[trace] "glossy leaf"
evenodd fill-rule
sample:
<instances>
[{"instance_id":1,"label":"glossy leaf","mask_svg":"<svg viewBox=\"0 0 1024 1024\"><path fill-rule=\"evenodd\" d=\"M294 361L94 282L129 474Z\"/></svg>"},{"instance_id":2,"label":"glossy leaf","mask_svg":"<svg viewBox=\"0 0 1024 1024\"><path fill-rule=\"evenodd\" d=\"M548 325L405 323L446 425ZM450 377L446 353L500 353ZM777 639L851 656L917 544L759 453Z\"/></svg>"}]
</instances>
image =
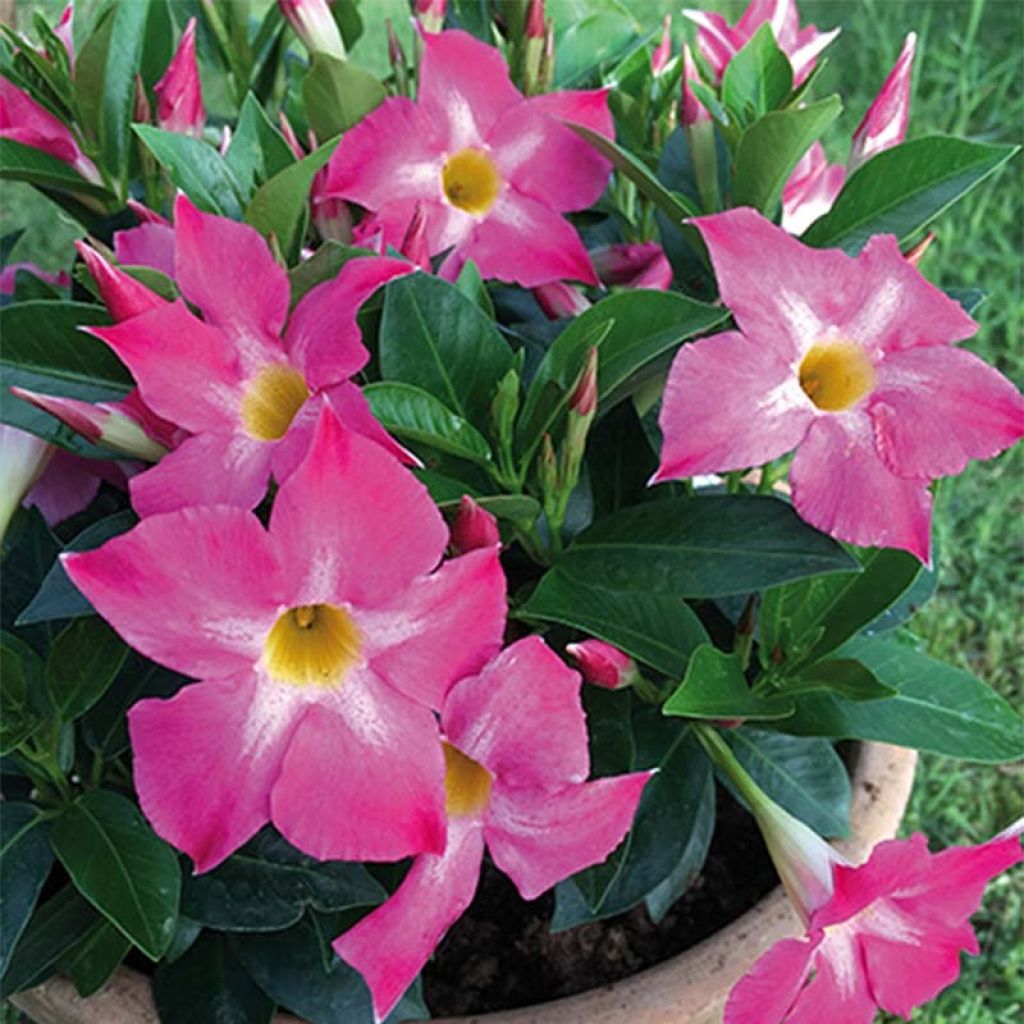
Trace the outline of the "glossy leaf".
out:
<instances>
[{"instance_id":1,"label":"glossy leaf","mask_svg":"<svg viewBox=\"0 0 1024 1024\"><path fill-rule=\"evenodd\" d=\"M850 253L858 253L869 237L878 234L894 234L902 243L924 227L995 171L1015 154L1019 147L975 142L939 135L934 135L907 142L876 154L849 178L828 213L809 227L801 239L808 244L820 247L839 247Z\"/></svg>"},{"instance_id":2,"label":"glossy leaf","mask_svg":"<svg viewBox=\"0 0 1024 1024\"><path fill-rule=\"evenodd\" d=\"M296 162L294 154L276 126L271 122L263 107L250 92L243 103L236 128L225 156L225 161L235 177L242 197L250 197L255 188Z\"/></svg>"},{"instance_id":3,"label":"glossy leaf","mask_svg":"<svg viewBox=\"0 0 1024 1024\"><path fill-rule=\"evenodd\" d=\"M0 687L0 755L6 755L31 736L39 727L43 720L38 698L42 692L43 667L39 656L26 644L16 636L5 631L0 636L0 676L4 684Z\"/></svg>"},{"instance_id":4,"label":"glossy leaf","mask_svg":"<svg viewBox=\"0 0 1024 1024\"><path fill-rule=\"evenodd\" d=\"M836 658L815 662L800 670L798 675L779 681L784 695L791 697L797 694L819 690L831 691L849 701L877 700L892 696L896 693L895 689L880 682L869 669L860 662L850 658Z\"/></svg>"},{"instance_id":5,"label":"glossy leaf","mask_svg":"<svg viewBox=\"0 0 1024 1024\"><path fill-rule=\"evenodd\" d=\"M77 889L148 956L155 961L163 954L173 935L180 893L180 874L176 855L170 847L155 835L135 805L124 797L106 790L95 790L81 796L54 821L52 835L54 851L72 878Z\"/></svg>"},{"instance_id":6,"label":"glossy leaf","mask_svg":"<svg viewBox=\"0 0 1024 1024\"><path fill-rule=\"evenodd\" d=\"M777 44L770 24L765 22L752 37L729 61L722 78L722 102L739 125L745 127L776 108L788 97L792 87L792 67L788 58Z\"/></svg>"},{"instance_id":7,"label":"glossy leaf","mask_svg":"<svg viewBox=\"0 0 1024 1024\"><path fill-rule=\"evenodd\" d=\"M62 547L48 527L38 509L34 507L18 509L3 540L2 585L0 589L0 605L3 627L11 630L20 612L26 607L55 560ZM46 623L20 629L19 638L38 652L45 653L55 631Z\"/></svg>"},{"instance_id":8,"label":"glossy leaf","mask_svg":"<svg viewBox=\"0 0 1024 1024\"><path fill-rule=\"evenodd\" d=\"M51 703L61 720L67 722L73 721L83 714L99 700L110 686L125 660L128 652L127 646L106 622L94 615L77 619L57 636L47 658L44 675L46 689Z\"/></svg>"},{"instance_id":9,"label":"glossy leaf","mask_svg":"<svg viewBox=\"0 0 1024 1024\"><path fill-rule=\"evenodd\" d=\"M302 94L306 115L313 130L321 141L330 138L351 128L386 99L387 93L381 81L363 68L347 60L343 60L322 52L313 53L311 64L302 84Z\"/></svg>"},{"instance_id":10,"label":"glossy leaf","mask_svg":"<svg viewBox=\"0 0 1024 1024\"><path fill-rule=\"evenodd\" d=\"M38 185L105 199L113 198L107 190L84 179L68 164L42 151L8 138L1 138L0 143L0 179L5 180L30 182Z\"/></svg>"},{"instance_id":11,"label":"glossy leaf","mask_svg":"<svg viewBox=\"0 0 1024 1024\"><path fill-rule=\"evenodd\" d=\"M86 998L102 988L121 964L131 948L131 942L105 918L99 918L74 947L62 957L59 966L61 972L71 977L80 996Z\"/></svg>"},{"instance_id":12,"label":"glossy leaf","mask_svg":"<svg viewBox=\"0 0 1024 1024\"><path fill-rule=\"evenodd\" d=\"M375 416L389 432L413 445L424 444L448 454L474 462L486 468L492 464L492 453L487 440L469 423L432 394L414 385L398 382L383 382L367 385L363 391Z\"/></svg>"},{"instance_id":13,"label":"glossy leaf","mask_svg":"<svg viewBox=\"0 0 1024 1024\"><path fill-rule=\"evenodd\" d=\"M7 970L12 952L31 916L40 892L52 866L53 856L47 834L46 820L39 808L27 803L5 802L0 819L0 976ZM4 686L8 683L6 661L4 667Z\"/></svg>"},{"instance_id":14,"label":"glossy leaf","mask_svg":"<svg viewBox=\"0 0 1024 1024\"><path fill-rule=\"evenodd\" d=\"M708 644L703 644L692 653L682 684L664 703L663 714L703 719L778 719L793 714L793 703L780 696L761 697L753 693L735 656L721 651Z\"/></svg>"},{"instance_id":15,"label":"glossy leaf","mask_svg":"<svg viewBox=\"0 0 1024 1024\"><path fill-rule=\"evenodd\" d=\"M351 259L375 255L372 251L358 247L343 244L333 240L327 240L321 244L310 258L303 261L289 271L289 279L291 286L291 298L293 306L306 294L317 285L337 277L342 267Z\"/></svg>"}]
</instances>

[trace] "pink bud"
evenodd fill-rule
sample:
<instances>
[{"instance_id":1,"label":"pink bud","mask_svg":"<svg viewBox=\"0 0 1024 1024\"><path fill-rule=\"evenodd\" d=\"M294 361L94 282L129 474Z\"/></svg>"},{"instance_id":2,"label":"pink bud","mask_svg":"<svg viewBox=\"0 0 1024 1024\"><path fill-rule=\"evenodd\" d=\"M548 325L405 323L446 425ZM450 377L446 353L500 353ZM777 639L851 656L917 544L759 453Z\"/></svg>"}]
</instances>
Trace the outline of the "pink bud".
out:
<instances>
[{"instance_id":1,"label":"pink bud","mask_svg":"<svg viewBox=\"0 0 1024 1024\"><path fill-rule=\"evenodd\" d=\"M466 494L461 500L457 514L451 528L451 545L457 553L462 554L474 550L501 544L501 539L496 518Z\"/></svg>"},{"instance_id":2,"label":"pink bud","mask_svg":"<svg viewBox=\"0 0 1024 1024\"><path fill-rule=\"evenodd\" d=\"M196 20L193 16L187 23L177 49L160 81L153 87L157 98L157 124L163 129L201 138L206 119L196 56L195 38Z\"/></svg>"},{"instance_id":3,"label":"pink bud","mask_svg":"<svg viewBox=\"0 0 1024 1024\"><path fill-rule=\"evenodd\" d=\"M338 28L326 0L278 0L278 5L283 15L303 44L311 54L321 52L342 60L346 57L345 47Z\"/></svg>"},{"instance_id":4,"label":"pink bud","mask_svg":"<svg viewBox=\"0 0 1024 1024\"><path fill-rule=\"evenodd\" d=\"M609 689L619 689L629 686L638 675L637 665L629 655L610 644L595 638L591 638L581 642L567 645L566 650L576 662L585 680L590 683Z\"/></svg>"},{"instance_id":5,"label":"pink bud","mask_svg":"<svg viewBox=\"0 0 1024 1024\"><path fill-rule=\"evenodd\" d=\"M905 137L909 119L911 75L917 40L916 33L910 32L906 38L900 55L854 134L847 166L851 172L879 152L899 144Z\"/></svg>"},{"instance_id":6,"label":"pink bud","mask_svg":"<svg viewBox=\"0 0 1024 1024\"><path fill-rule=\"evenodd\" d=\"M784 186L782 200L782 227L792 235L800 235L816 220L828 212L842 188L846 173L842 165L829 163L821 143L816 141L800 160Z\"/></svg>"},{"instance_id":7,"label":"pink bud","mask_svg":"<svg viewBox=\"0 0 1024 1024\"><path fill-rule=\"evenodd\" d=\"M415 14L424 31L434 33L441 32L446 12L446 0L415 0Z\"/></svg>"},{"instance_id":8,"label":"pink bud","mask_svg":"<svg viewBox=\"0 0 1024 1024\"><path fill-rule=\"evenodd\" d=\"M651 63L653 73L657 76L664 70L671 56L671 14L665 14L663 22L663 32L661 41L652 54Z\"/></svg>"},{"instance_id":9,"label":"pink bud","mask_svg":"<svg viewBox=\"0 0 1024 1024\"><path fill-rule=\"evenodd\" d=\"M170 226L170 222L167 218L134 199L129 198L126 202L127 207L136 217L140 223L151 223L164 226Z\"/></svg>"},{"instance_id":10,"label":"pink bud","mask_svg":"<svg viewBox=\"0 0 1024 1024\"><path fill-rule=\"evenodd\" d=\"M400 252L412 263L429 273L431 269L430 258L430 250L427 232L427 217L425 204L417 201L414 212L400 247Z\"/></svg>"},{"instance_id":11,"label":"pink bud","mask_svg":"<svg viewBox=\"0 0 1024 1024\"><path fill-rule=\"evenodd\" d=\"M45 271L32 262L16 262L7 264L0 272L0 296L9 296L14 294L17 282L17 273L22 270L30 273L34 276L58 288L70 287L71 280L66 271L52 272Z\"/></svg>"},{"instance_id":12,"label":"pink bud","mask_svg":"<svg viewBox=\"0 0 1024 1024\"><path fill-rule=\"evenodd\" d=\"M926 251L929 249L936 239L934 232L928 232L922 239L904 254L906 261L915 267L917 267Z\"/></svg>"},{"instance_id":13,"label":"pink bud","mask_svg":"<svg viewBox=\"0 0 1024 1024\"><path fill-rule=\"evenodd\" d=\"M98 252L83 241L75 241L75 247L84 261L97 286L101 297L115 321L119 322L165 304L165 300L134 278L110 263Z\"/></svg>"},{"instance_id":14,"label":"pink bud","mask_svg":"<svg viewBox=\"0 0 1024 1024\"><path fill-rule=\"evenodd\" d=\"M569 410L583 417L590 417L596 409L597 401L597 375L598 351L595 346L589 350L585 364L569 402Z\"/></svg>"},{"instance_id":15,"label":"pink bud","mask_svg":"<svg viewBox=\"0 0 1024 1024\"><path fill-rule=\"evenodd\" d=\"M64 47L67 53L70 67L73 74L75 65L75 56L73 38L73 0L66 6L53 30L56 36Z\"/></svg>"},{"instance_id":16,"label":"pink bud","mask_svg":"<svg viewBox=\"0 0 1024 1024\"><path fill-rule=\"evenodd\" d=\"M561 281L555 281L533 288L532 293L545 315L552 320L577 316L591 307L591 303L578 288Z\"/></svg>"},{"instance_id":17,"label":"pink bud","mask_svg":"<svg viewBox=\"0 0 1024 1024\"><path fill-rule=\"evenodd\" d=\"M297 160L301 160L306 155L288 118L284 110L280 110L278 116L279 126L282 134Z\"/></svg>"},{"instance_id":18,"label":"pink bud","mask_svg":"<svg viewBox=\"0 0 1024 1024\"><path fill-rule=\"evenodd\" d=\"M0 539L5 532L10 520L26 495L45 470L55 451L53 447L36 436L6 425L0 425Z\"/></svg>"},{"instance_id":19,"label":"pink bud","mask_svg":"<svg viewBox=\"0 0 1024 1024\"><path fill-rule=\"evenodd\" d=\"M653 241L648 243L614 244L601 247L591 251L592 262L599 277L604 285L667 291L672 284L673 276L672 268L661 246Z\"/></svg>"},{"instance_id":20,"label":"pink bud","mask_svg":"<svg viewBox=\"0 0 1024 1024\"><path fill-rule=\"evenodd\" d=\"M546 33L544 0L530 0L526 18L525 33L525 38L542 40Z\"/></svg>"},{"instance_id":21,"label":"pink bud","mask_svg":"<svg viewBox=\"0 0 1024 1024\"><path fill-rule=\"evenodd\" d=\"M322 240L332 240L347 244L353 241L353 224L351 210L345 200L332 195L325 194L324 188L327 172L326 166L315 174L310 194L312 221Z\"/></svg>"},{"instance_id":22,"label":"pink bud","mask_svg":"<svg viewBox=\"0 0 1024 1024\"><path fill-rule=\"evenodd\" d=\"M700 83L701 79L689 46L684 43L683 48L684 67L681 84L680 124L684 127L703 121L709 121L711 116L707 109L700 103L690 87L690 83L695 81Z\"/></svg>"}]
</instances>

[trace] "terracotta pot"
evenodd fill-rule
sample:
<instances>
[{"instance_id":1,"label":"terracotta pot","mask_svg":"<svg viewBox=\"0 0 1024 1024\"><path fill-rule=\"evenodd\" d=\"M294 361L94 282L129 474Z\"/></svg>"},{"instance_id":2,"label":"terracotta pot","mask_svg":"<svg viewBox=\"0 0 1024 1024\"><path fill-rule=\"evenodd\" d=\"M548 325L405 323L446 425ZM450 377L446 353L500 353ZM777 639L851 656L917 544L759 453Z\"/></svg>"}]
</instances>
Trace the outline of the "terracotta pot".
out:
<instances>
[{"instance_id":1,"label":"terracotta pot","mask_svg":"<svg viewBox=\"0 0 1024 1024\"><path fill-rule=\"evenodd\" d=\"M468 1017L447 1018L437 1024L720 1024L727 992L757 958L779 939L800 934L800 925L780 887L744 915L702 943L665 962L608 986L533 1007ZM868 742L861 747L853 776L852 835L839 847L855 861L863 859L876 842L893 836L902 818L912 785L917 752ZM102 991L87 1000L79 997L70 981L59 977L12 998L11 1002L38 1024L159 1024L147 977L123 967ZM290 1014L277 1014L274 1024L302 1024Z\"/></svg>"}]
</instances>

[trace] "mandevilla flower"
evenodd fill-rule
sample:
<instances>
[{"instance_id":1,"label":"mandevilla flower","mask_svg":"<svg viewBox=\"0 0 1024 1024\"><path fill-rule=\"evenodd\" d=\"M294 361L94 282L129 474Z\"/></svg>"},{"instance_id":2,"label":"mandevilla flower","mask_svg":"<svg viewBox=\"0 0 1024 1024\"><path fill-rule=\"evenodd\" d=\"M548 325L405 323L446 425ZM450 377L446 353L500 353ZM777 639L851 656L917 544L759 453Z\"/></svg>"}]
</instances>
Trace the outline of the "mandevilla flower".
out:
<instances>
[{"instance_id":1,"label":"mandevilla flower","mask_svg":"<svg viewBox=\"0 0 1024 1024\"><path fill-rule=\"evenodd\" d=\"M1024 435L1024 400L1011 383L976 356L952 345L978 330L972 318L905 261L893 236L874 236L855 260L839 251L808 248L752 210L743 208L694 220L708 247L724 303L731 309L740 328L682 346L670 370L660 421L665 440L655 481L755 467L797 448L789 476L796 511L813 526L855 545L902 547L926 562L930 559L930 479L960 472L971 458L990 458Z\"/></svg>"},{"instance_id":2,"label":"mandevilla flower","mask_svg":"<svg viewBox=\"0 0 1024 1024\"><path fill-rule=\"evenodd\" d=\"M580 679L539 638L531 635L506 649L475 677L465 679L452 689L443 708L447 841L443 852L418 855L396 894L333 943L338 955L361 973L371 991L376 1019L380 1021L392 1010L447 931L473 900L486 844L494 863L512 879L523 898L531 901L563 879L609 856L628 831L650 771L586 781L590 768L585 720L579 697Z\"/></svg>"},{"instance_id":3,"label":"mandevilla flower","mask_svg":"<svg viewBox=\"0 0 1024 1024\"><path fill-rule=\"evenodd\" d=\"M561 213L586 208L601 197L611 166L558 119L579 122L607 136L614 135L605 90L555 93L526 99L512 84L500 52L459 30L424 35L418 101L393 96L344 135L329 164L324 191L361 204L372 212L372 223L382 231L384 245L399 247L419 202L426 217L430 256L452 249L438 272L453 280L467 259L473 259L484 277L517 282L528 288L560 278L598 282L581 240Z\"/></svg>"},{"instance_id":4,"label":"mandevilla flower","mask_svg":"<svg viewBox=\"0 0 1024 1024\"><path fill-rule=\"evenodd\" d=\"M618 689L630 686L638 673L636 663L629 655L607 642L594 638L590 638L583 641L566 645L566 650L577 663L585 680L589 683L609 689Z\"/></svg>"},{"instance_id":5,"label":"mandevilla flower","mask_svg":"<svg viewBox=\"0 0 1024 1024\"><path fill-rule=\"evenodd\" d=\"M359 305L386 280L414 269L404 261L376 258L350 260L337 278L313 288L288 316L290 290L286 273L275 261L262 237L252 227L198 211L183 194L174 205L175 278L185 299L202 311L202 321L182 301L164 302L110 327L88 328L114 350L134 375L142 399L156 414L191 434L155 466L131 480L131 500L141 516L199 504L230 504L252 508L262 500L271 474L281 483L305 454L318 411L326 395L345 424L402 456L406 455L374 419L361 390L348 379L369 359L355 320Z\"/></svg>"},{"instance_id":6,"label":"mandevilla flower","mask_svg":"<svg viewBox=\"0 0 1024 1024\"><path fill-rule=\"evenodd\" d=\"M198 137L202 136L206 118L197 62L195 40L196 18L189 19L179 42L178 47L163 76L153 89L157 97L157 124L164 129Z\"/></svg>"},{"instance_id":7,"label":"mandevilla flower","mask_svg":"<svg viewBox=\"0 0 1024 1024\"><path fill-rule=\"evenodd\" d=\"M813 69L819 55L839 33L839 29L821 33L813 26L799 28L799 14L795 0L750 0L748 7L735 26L730 26L721 14L685 8L682 13L698 26L697 39L698 50L708 64L716 79L720 80L733 56L750 40L761 26L770 23L778 46L789 57L793 70L794 84L799 85Z\"/></svg>"},{"instance_id":8,"label":"mandevilla flower","mask_svg":"<svg viewBox=\"0 0 1024 1024\"><path fill-rule=\"evenodd\" d=\"M278 491L266 530L252 512L222 505L154 515L97 550L62 556L69 576L103 617L133 646L155 661L203 681L180 690L171 700L142 700L128 713L136 783L142 807L158 834L191 856L200 872L214 867L270 820L295 845L319 859L388 860L445 848L443 763L434 716L453 682L477 670L499 647L505 620L504 580L496 548L482 549L439 565L449 534L425 488L383 448L342 427L329 405L321 410L308 456Z\"/></svg>"}]
</instances>

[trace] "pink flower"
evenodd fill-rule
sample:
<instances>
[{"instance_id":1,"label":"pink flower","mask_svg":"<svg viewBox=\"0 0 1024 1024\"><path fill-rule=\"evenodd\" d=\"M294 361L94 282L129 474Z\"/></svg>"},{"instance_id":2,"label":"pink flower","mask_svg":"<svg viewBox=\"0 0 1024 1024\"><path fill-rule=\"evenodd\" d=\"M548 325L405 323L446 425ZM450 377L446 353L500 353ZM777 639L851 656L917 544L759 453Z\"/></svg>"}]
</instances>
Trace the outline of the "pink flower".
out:
<instances>
[{"instance_id":1,"label":"pink flower","mask_svg":"<svg viewBox=\"0 0 1024 1024\"><path fill-rule=\"evenodd\" d=\"M905 39L900 55L854 134L847 168L851 172L875 154L902 142L906 135L909 120L911 75L917 40L916 33L910 32Z\"/></svg>"},{"instance_id":2,"label":"pink flower","mask_svg":"<svg viewBox=\"0 0 1024 1024\"><path fill-rule=\"evenodd\" d=\"M157 124L164 129L194 136L198 138L202 136L206 118L196 57L195 33L197 20L193 17L189 19L179 42L178 47L163 76L153 88L157 98Z\"/></svg>"},{"instance_id":3,"label":"pink flower","mask_svg":"<svg viewBox=\"0 0 1024 1024\"><path fill-rule=\"evenodd\" d=\"M16 287L18 271L26 271L39 279L59 288L70 288L71 281L70 276L63 270L54 273L45 271L32 262L17 262L8 264L0 270L0 296L13 296Z\"/></svg>"},{"instance_id":4,"label":"pink flower","mask_svg":"<svg viewBox=\"0 0 1024 1024\"><path fill-rule=\"evenodd\" d=\"M461 499L456 517L451 528L451 544L454 551L460 555L473 550L501 545L501 538L496 518L468 495L464 495Z\"/></svg>"},{"instance_id":5,"label":"pink flower","mask_svg":"<svg viewBox=\"0 0 1024 1024\"><path fill-rule=\"evenodd\" d=\"M566 877L609 856L630 828L649 771L585 782L589 771L587 732L579 695L579 676L567 668L538 636L530 636L508 647L477 676L455 685L442 710L446 775L447 844L442 853L420 854L394 896L334 942L336 953L362 974L371 991L376 1019L380 1021L392 1010L447 931L473 900L486 844L494 863L511 878L524 899L532 900Z\"/></svg>"},{"instance_id":6,"label":"pink flower","mask_svg":"<svg viewBox=\"0 0 1024 1024\"><path fill-rule=\"evenodd\" d=\"M609 689L617 689L629 686L637 674L637 665L629 655L610 644L595 638L590 638L578 643L568 644L565 649L577 663L586 682Z\"/></svg>"},{"instance_id":7,"label":"pink flower","mask_svg":"<svg viewBox=\"0 0 1024 1024\"><path fill-rule=\"evenodd\" d=\"M839 862L833 863L829 893L803 909L809 923L806 937L781 941L765 954L732 990L725 1011L724 1024L817 1024L826 1020L848 1024L871 1024L879 1008L909 1019L914 1008L936 996L959 976L961 950L977 955L978 944L968 919L979 906L985 885L993 877L1022 859L1020 839L1008 836L975 847L956 847L931 855L924 835L917 834L908 839L879 843L866 863L857 867Z\"/></svg>"},{"instance_id":8,"label":"pink flower","mask_svg":"<svg viewBox=\"0 0 1024 1024\"><path fill-rule=\"evenodd\" d=\"M389 99L344 136L329 164L325 192L359 203L371 211L387 245L400 245L419 202L424 205L431 256L452 248L439 273L453 280L467 259L473 259L484 277L516 282L528 288L560 278L597 282L582 242L561 213L586 208L599 198L608 180L610 165L558 119L573 120L611 137L614 133L604 91L554 93L526 99L512 84L499 52L460 30L424 35L418 101L397 97Z\"/></svg>"},{"instance_id":9,"label":"pink flower","mask_svg":"<svg viewBox=\"0 0 1024 1024\"><path fill-rule=\"evenodd\" d=\"M85 179L94 184L101 184L101 178L94 164L83 154L70 129L46 109L4 77L0 75L0 137L9 139L44 152L70 165Z\"/></svg>"},{"instance_id":10,"label":"pink flower","mask_svg":"<svg viewBox=\"0 0 1024 1024\"><path fill-rule=\"evenodd\" d=\"M748 42L763 24L770 23L779 48L789 57L793 70L794 84L799 85L813 69L818 56L840 32L839 28L822 34L813 26L799 28L799 14L795 0L750 0L747 9L735 26L730 26L721 14L696 10L684 10L683 14L698 26L697 43L700 54L706 60L719 82L731 58Z\"/></svg>"},{"instance_id":11,"label":"pink flower","mask_svg":"<svg viewBox=\"0 0 1024 1024\"><path fill-rule=\"evenodd\" d=\"M142 700L129 713L136 785L143 810L159 834L192 857L199 872L209 870L270 821L297 846L319 859L392 860L419 852L444 850L443 763L434 716L453 682L477 670L499 647L505 620L504 580L495 547L440 564L449 533L424 487L387 452L342 426L330 408L322 409L309 454L277 493L267 529L248 511L223 505L155 515L95 551L62 556L69 575L94 606L131 645L159 663L201 680L168 700Z\"/></svg>"},{"instance_id":12,"label":"pink flower","mask_svg":"<svg viewBox=\"0 0 1024 1024\"><path fill-rule=\"evenodd\" d=\"M846 170L842 164L830 164L820 142L815 142L802 157L784 186L782 198L782 227L792 235L800 235L814 222L830 210L845 181Z\"/></svg>"},{"instance_id":13,"label":"pink flower","mask_svg":"<svg viewBox=\"0 0 1024 1024\"><path fill-rule=\"evenodd\" d=\"M55 526L86 509L94 499L104 481L121 490L125 489L127 477L125 470L117 463L74 455L64 449L56 448L44 470L24 500L23 505L37 507L48 525Z\"/></svg>"},{"instance_id":14,"label":"pink flower","mask_svg":"<svg viewBox=\"0 0 1024 1024\"><path fill-rule=\"evenodd\" d=\"M278 0L279 9L303 44L311 54L322 52L338 59L345 59L346 53L343 41L327 0Z\"/></svg>"},{"instance_id":15,"label":"pink flower","mask_svg":"<svg viewBox=\"0 0 1024 1024\"><path fill-rule=\"evenodd\" d=\"M274 259L260 234L249 226L198 211L183 194L175 204L175 278L185 299L204 314L200 320L181 299L172 303L160 300L150 309L110 327L88 328L113 349L134 375L142 400L154 413L190 434L168 456L131 481L132 502L141 516L205 503L253 507L262 500L271 475L281 483L306 453L319 408L327 396L345 424L402 457L407 455L374 419L360 389L348 379L368 361L355 319L358 308L383 282L414 269L404 261L374 258L351 260L338 277L311 290L288 317L290 293L287 275Z\"/></svg>"},{"instance_id":16,"label":"pink flower","mask_svg":"<svg viewBox=\"0 0 1024 1024\"><path fill-rule=\"evenodd\" d=\"M971 458L990 458L1024 435L1024 400L1012 384L976 356L952 344L975 333L975 321L905 261L893 236L874 236L855 260L839 251L807 248L751 209L742 208L695 220L711 255L723 301L732 311L740 328L681 347L670 371L660 421L665 440L655 481L759 466L796 448L790 479L796 511L813 526L854 545L902 547L928 562L930 549L930 479L960 472Z\"/></svg>"}]
</instances>

